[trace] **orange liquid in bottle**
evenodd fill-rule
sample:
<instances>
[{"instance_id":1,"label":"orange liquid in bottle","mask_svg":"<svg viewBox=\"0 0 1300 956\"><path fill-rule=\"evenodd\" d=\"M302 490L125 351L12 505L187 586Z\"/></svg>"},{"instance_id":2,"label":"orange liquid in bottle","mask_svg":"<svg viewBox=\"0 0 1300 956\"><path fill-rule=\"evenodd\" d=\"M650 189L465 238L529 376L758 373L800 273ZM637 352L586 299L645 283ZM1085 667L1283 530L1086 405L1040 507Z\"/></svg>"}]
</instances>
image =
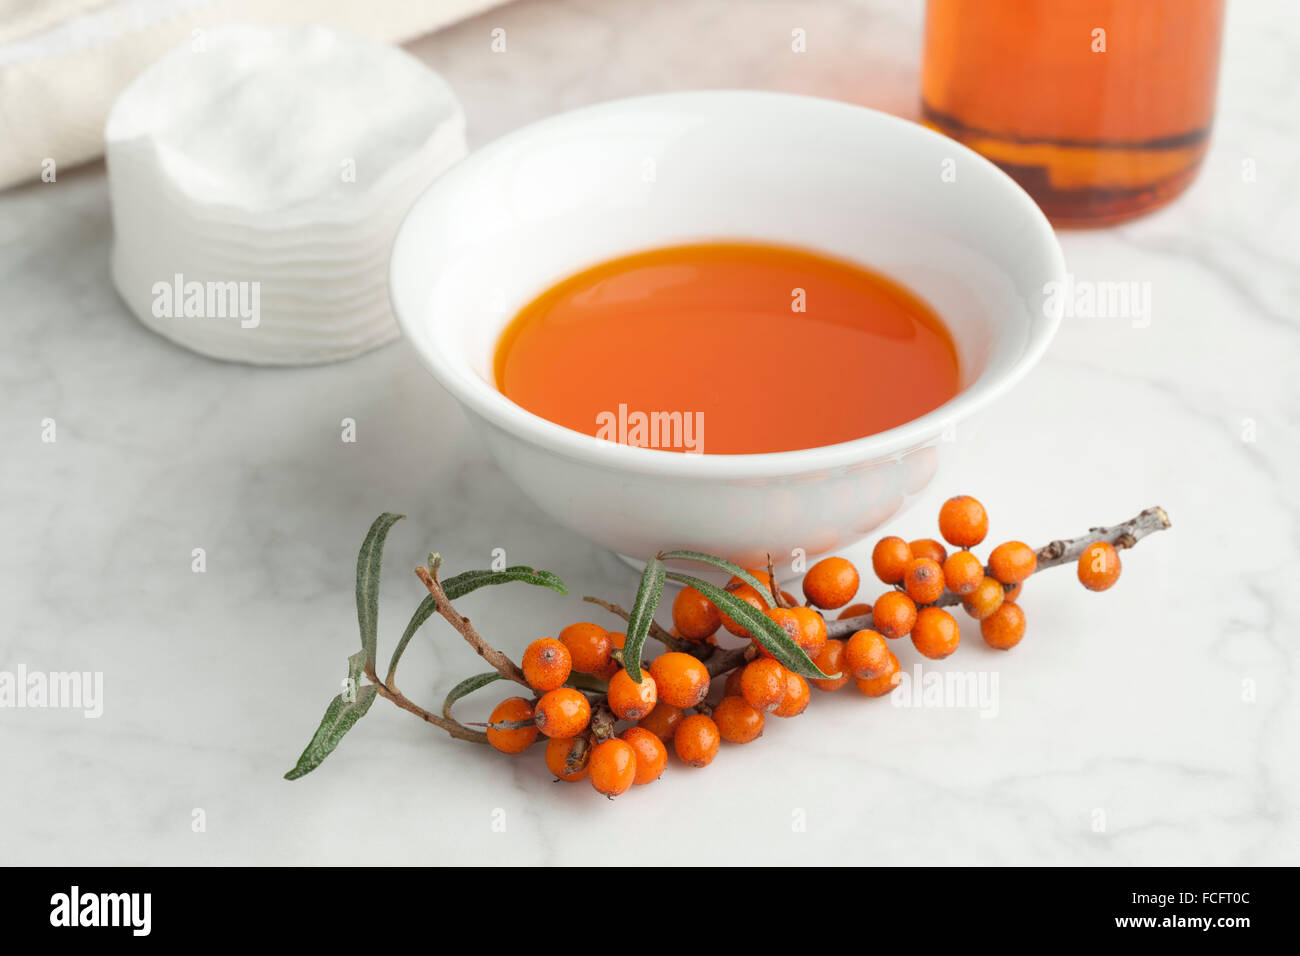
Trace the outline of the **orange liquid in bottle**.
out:
<instances>
[{"instance_id":1,"label":"orange liquid in bottle","mask_svg":"<svg viewBox=\"0 0 1300 956\"><path fill-rule=\"evenodd\" d=\"M524 308L502 334L495 356L496 385L508 398L535 414L573 430L624 443L667 450L727 454L774 452L829 445L877 433L928 413L955 395L959 387L958 359L949 333L928 305L890 279L850 263L787 247L730 242L676 246L613 259L558 283Z\"/></svg>"},{"instance_id":2,"label":"orange liquid in bottle","mask_svg":"<svg viewBox=\"0 0 1300 956\"><path fill-rule=\"evenodd\" d=\"M1100 225L1128 219L1168 203L1192 182L1207 147L1214 111L1223 9L1223 0L928 0L922 78L923 114L928 124L981 153L1017 179L1056 225Z\"/></svg>"}]
</instances>

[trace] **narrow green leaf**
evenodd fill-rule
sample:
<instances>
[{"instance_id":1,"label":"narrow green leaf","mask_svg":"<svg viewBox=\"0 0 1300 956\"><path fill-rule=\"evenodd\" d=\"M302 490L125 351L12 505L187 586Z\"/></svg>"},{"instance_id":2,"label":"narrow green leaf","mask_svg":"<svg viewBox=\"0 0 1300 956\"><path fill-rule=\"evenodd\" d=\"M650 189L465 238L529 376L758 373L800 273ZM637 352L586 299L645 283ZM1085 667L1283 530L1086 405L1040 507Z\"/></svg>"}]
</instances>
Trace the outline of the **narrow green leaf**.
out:
<instances>
[{"instance_id":1,"label":"narrow green leaf","mask_svg":"<svg viewBox=\"0 0 1300 956\"><path fill-rule=\"evenodd\" d=\"M484 724L488 729L506 731L523 729L532 726L536 726L534 719L531 719L491 722Z\"/></svg>"},{"instance_id":2,"label":"narrow green leaf","mask_svg":"<svg viewBox=\"0 0 1300 956\"><path fill-rule=\"evenodd\" d=\"M377 641L379 588L383 548L387 534L394 524L405 516L386 512L374 520L358 553L356 583L356 601L361 640L367 666L373 667L375 662Z\"/></svg>"},{"instance_id":3,"label":"narrow green leaf","mask_svg":"<svg viewBox=\"0 0 1300 956\"><path fill-rule=\"evenodd\" d=\"M294 768L285 774L285 779L292 780L298 779L318 767L337 746L342 738L370 708L377 694L377 688L371 684L358 689L355 700L349 702L343 694L337 695L328 706L324 716L313 737L299 758Z\"/></svg>"},{"instance_id":4,"label":"narrow green leaf","mask_svg":"<svg viewBox=\"0 0 1300 956\"><path fill-rule=\"evenodd\" d=\"M659 556L664 560L687 560L707 564L727 572L744 581L757 590L770 605L771 587L760 580L748 570L735 563L723 558L701 552L688 550L677 550L663 553Z\"/></svg>"},{"instance_id":5,"label":"narrow green leaf","mask_svg":"<svg viewBox=\"0 0 1300 956\"><path fill-rule=\"evenodd\" d=\"M630 677L639 684L642 679L640 665L642 648L662 595L665 578L665 568L659 557L652 557L646 563L634 602L629 614L624 651L624 665Z\"/></svg>"},{"instance_id":6,"label":"narrow green leaf","mask_svg":"<svg viewBox=\"0 0 1300 956\"><path fill-rule=\"evenodd\" d=\"M452 719L451 714L452 707L456 701L485 686L503 678L497 671L477 674L465 679L453 687L444 700L442 707L442 715L448 719Z\"/></svg>"},{"instance_id":7,"label":"narrow green leaf","mask_svg":"<svg viewBox=\"0 0 1300 956\"><path fill-rule=\"evenodd\" d=\"M593 675L571 672L564 685L572 688L600 694L607 693L609 683Z\"/></svg>"},{"instance_id":8,"label":"narrow green leaf","mask_svg":"<svg viewBox=\"0 0 1300 956\"><path fill-rule=\"evenodd\" d=\"M567 595L568 591L561 579L551 572L524 566L513 566L500 571L484 570L475 570L463 572L443 581L442 586L449 600L455 600L482 587L518 581L544 587L563 595Z\"/></svg>"},{"instance_id":9,"label":"narrow green leaf","mask_svg":"<svg viewBox=\"0 0 1300 956\"><path fill-rule=\"evenodd\" d=\"M402 635L390 659L386 682L392 679L402 656L411 639L418 630L437 610L436 602L432 595L426 595L414 613Z\"/></svg>"},{"instance_id":10,"label":"narrow green leaf","mask_svg":"<svg viewBox=\"0 0 1300 956\"><path fill-rule=\"evenodd\" d=\"M666 577L697 589L721 611L744 628L785 667L803 676L826 679L832 676L824 673L775 621L734 595L703 580L678 572L669 572Z\"/></svg>"},{"instance_id":11,"label":"narrow green leaf","mask_svg":"<svg viewBox=\"0 0 1300 956\"><path fill-rule=\"evenodd\" d=\"M356 687L364 670L365 658L365 651L361 650L348 657L348 677L352 682L352 686Z\"/></svg>"}]
</instances>

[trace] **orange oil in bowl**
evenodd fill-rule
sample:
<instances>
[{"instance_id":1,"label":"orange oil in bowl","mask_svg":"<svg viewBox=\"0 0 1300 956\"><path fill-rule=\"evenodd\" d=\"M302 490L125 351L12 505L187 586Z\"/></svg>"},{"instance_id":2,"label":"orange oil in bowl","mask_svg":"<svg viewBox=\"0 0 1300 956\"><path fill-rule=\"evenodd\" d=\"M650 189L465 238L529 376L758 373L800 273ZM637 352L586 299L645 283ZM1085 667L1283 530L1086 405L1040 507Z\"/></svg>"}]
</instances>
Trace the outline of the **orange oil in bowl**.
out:
<instances>
[{"instance_id":1,"label":"orange oil in bowl","mask_svg":"<svg viewBox=\"0 0 1300 956\"><path fill-rule=\"evenodd\" d=\"M959 392L959 363L950 333L932 309L901 285L864 267L806 250L757 243L711 242L662 248L620 257L589 268L549 288L521 310L500 336L493 362L497 388L522 408L564 427L608 440L669 451L732 454L790 451L834 444L879 433L931 412Z\"/></svg>"}]
</instances>

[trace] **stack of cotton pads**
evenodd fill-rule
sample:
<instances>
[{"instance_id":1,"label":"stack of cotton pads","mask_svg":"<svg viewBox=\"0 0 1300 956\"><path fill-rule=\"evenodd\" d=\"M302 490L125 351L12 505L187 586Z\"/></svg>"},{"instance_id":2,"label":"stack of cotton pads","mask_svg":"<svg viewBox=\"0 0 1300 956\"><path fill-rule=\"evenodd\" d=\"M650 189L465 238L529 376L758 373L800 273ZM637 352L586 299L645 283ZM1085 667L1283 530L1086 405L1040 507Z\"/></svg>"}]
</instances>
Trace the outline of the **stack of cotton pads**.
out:
<instances>
[{"instance_id":1,"label":"stack of cotton pads","mask_svg":"<svg viewBox=\"0 0 1300 956\"><path fill-rule=\"evenodd\" d=\"M182 345L217 358L264 364L303 364L337 360L372 348L398 336L387 293L388 260L396 228L412 203L434 178L465 154L464 115L452 91L439 76L402 51L382 43L320 27L227 26L205 31L149 68L120 95L106 123L106 155L115 234L111 268L115 285L130 308L144 324Z\"/></svg>"}]
</instances>

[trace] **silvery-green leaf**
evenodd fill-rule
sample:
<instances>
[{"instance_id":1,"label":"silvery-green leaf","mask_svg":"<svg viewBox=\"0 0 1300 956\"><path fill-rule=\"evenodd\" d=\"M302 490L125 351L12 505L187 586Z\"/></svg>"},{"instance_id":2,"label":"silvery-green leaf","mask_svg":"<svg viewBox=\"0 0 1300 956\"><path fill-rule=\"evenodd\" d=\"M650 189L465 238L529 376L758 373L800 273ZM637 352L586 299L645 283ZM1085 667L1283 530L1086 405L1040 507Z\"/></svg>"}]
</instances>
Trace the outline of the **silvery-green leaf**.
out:
<instances>
[{"instance_id":1,"label":"silvery-green leaf","mask_svg":"<svg viewBox=\"0 0 1300 956\"><path fill-rule=\"evenodd\" d=\"M803 676L827 680L832 676L822 672L806 653L778 624L765 614L733 594L703 580L677 572L670 572L666 577L695 588L706 598L715 604L719 610L741 626L785 667Z\"/></svg>"},{"instance_id":2,"label":"silvery-green leaf","mask_svg":"<svg viewBox=\"0 0 1300 956\"><path fill-rule=\"evenodd\" d=\"M518 581L544 587L563 595L568 595L567 588L561 580L551 572L524 566L513 566L500 571L486 570L475 570L463 572L443 581L442 586L449 600L455 600L481 587Z\"/></svg>"},{"instance_id":3,"label":"silvery-green leaf","mask_svg":"<svg viewBox=\"0 0 1300 956\"><path fill-rule=\"evenodd\" d=\"M285 779L295 780L314 770L335 749L342 738L370 708L377 694L377 688L371 684L358 689L355 700L348 701L346 694L339 694L330 702L324 716L313 737L301 755L294 768L285 774Z\"/></svg>"},{"instance_id":4,"label":"silvery-green leaf","mask_svg":"<svg viewBox=\"0 0 1300 956\"><path fill-rule=\"evenodd\" d=\"M394 524L405 516L387 512L380 515L372 524L358 554L356 580L356 601L361 640L367 666L374 667L376 653L379 589L383 549L386 536Z\"/></svg>"},{"instance_id":5,"label":"silvery-green leaf","mask_svg":"<svg viewBox=\"0 0 1300 956\"><path fill-rule=\"evenodd\" d=\"M729 573L747 583L767 599L770 594L770 586L762 582L748 570L733 562L723 558L698 551L684 550L677 550L662 553L660 557L664 560L687 560L707 564Z\"/></svg>"},{"instance_id":6,"label":"silvery-green leaf","mask_svg":"<svg viewBox=\"0 0 1300 956\"><path fill-rule=\"evenodd\" d=\"M442 711L444 717L451 719L451 709L456 701L485 686L503 678L496 670L471 676L461 681L450 690L443 702Z\"/></svg>"},{"instance_id":7,"label":"silvery-green leaf","mask_svg":"<svg viewBox=\"0 0 1300 956\"><path fill-rule=\"evenodd\" d=\"M624 651L624 665L630 677L639 684L642 679L640 665L642 649L661 598L665 579L665 569L663 563L655 556L647 561L634 602L629 614Z\"/></svg>"}]
</instances>

